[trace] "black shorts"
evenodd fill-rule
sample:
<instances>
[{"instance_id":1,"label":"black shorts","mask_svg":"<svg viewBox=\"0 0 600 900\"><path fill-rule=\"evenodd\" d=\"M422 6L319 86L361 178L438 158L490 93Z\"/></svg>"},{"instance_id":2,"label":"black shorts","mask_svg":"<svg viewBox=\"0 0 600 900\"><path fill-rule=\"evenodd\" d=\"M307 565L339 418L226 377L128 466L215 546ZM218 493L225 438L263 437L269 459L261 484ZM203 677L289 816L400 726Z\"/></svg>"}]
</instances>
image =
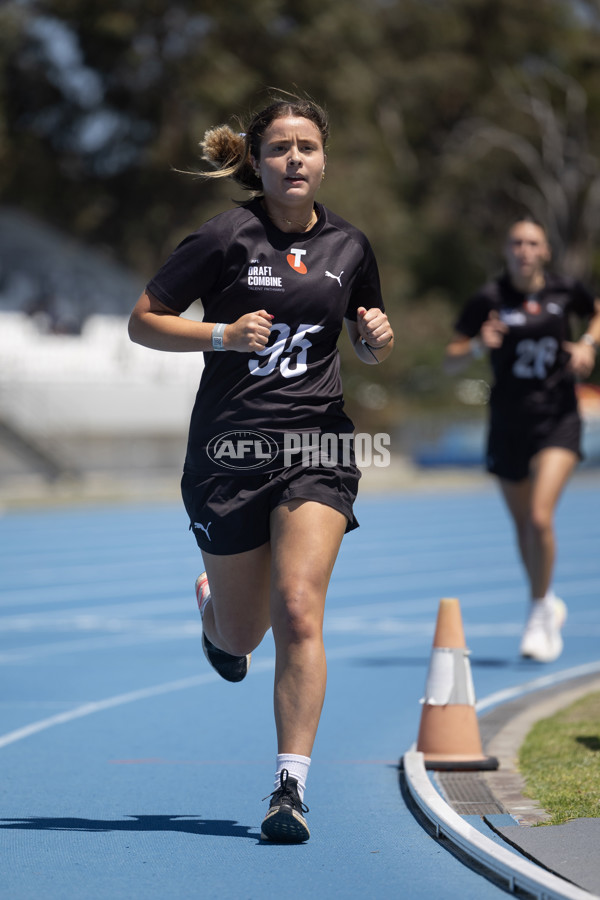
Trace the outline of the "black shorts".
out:
<instances>
[{"instance_id":1,"label":"black shorts","mask_svg":"<svg viewBox=\"0 0 600 900\"><path fill-rule=\"evenodd\" d=\"M583 456L581 449L581 419L576 409L558 417L550 417L534 421L508 422L502 417L492 415L489 431L486 464L487 470L500 478L511 481L521 481L529 476L531 459L540 451L552 447L563 448L572 451L582 460Z\"/></svg>"},{"instance_id":2,"label":"black shorts","mask_svg":"<svg viewBox=\"0 0 600 900\"><path fill-rule=\"evenodd\" d=\"M360 471L355 465L333 468L306 466L299 464L271 474L226 475L196 476L191 473L184 473L181 484L183 501L190 520L190 525L200 549L216 555L228 555L253 550L270 540L270 513L278 506L293 499L302 499L320 502L341 512L348 520L346 533L359 526L353 512L353 504L357 494Z\"/></svg>"}]
</instances>

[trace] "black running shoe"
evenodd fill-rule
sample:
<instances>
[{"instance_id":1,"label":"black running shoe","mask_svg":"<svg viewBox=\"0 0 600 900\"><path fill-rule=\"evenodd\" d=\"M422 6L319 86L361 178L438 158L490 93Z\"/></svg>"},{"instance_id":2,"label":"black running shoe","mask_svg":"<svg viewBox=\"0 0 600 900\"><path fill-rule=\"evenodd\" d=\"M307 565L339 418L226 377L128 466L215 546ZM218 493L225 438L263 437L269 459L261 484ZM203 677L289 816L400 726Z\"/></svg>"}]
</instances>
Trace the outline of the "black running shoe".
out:
<instances>
[{"instance_id":1,"label":"black running shoe","mask_svg":"<svg viewBox=\"0 0 600 900\"><path fill-rule=\"evenodd\" d=\"M308 807L301 802L298 793L297 780L290 777L288 770L284 769L280 774L280 786L270 795L271 799L268 812L262 823L261 834L261 839L284 843L302 843L309 839L310 833L303 814L309 811Z\"/></svg>"},{"instance_id":2,"label":"black running shoe","mask_svg":"<svg viewBox=\"0 0 600 900\"><path fill-rule=\"evenodd\" d=\"M213 644L209 640L203 632L202 637L202 645L204 653L211 666L215 669L222 678L230 682L238 682L244 679L249 669L251 654L240 656L232 655L218 648Z\"/></svg>"},{"instance_id":3,"label":"black running shoe","mask_svg":"<svg viewBox=\"0 0 600 900\"><path fill-rule=\"evenodd\" d=\"M230 682L239 682L245 678L250 664L251 654L239 657L229 654L217 647L202 633L202 645L204 653L211 666L216 670L221 677ZM205 604L210 598L210 594L206 572L202 572L196 580L195 589L199 609L202 617Z\"/></svg>"}]
</instances>

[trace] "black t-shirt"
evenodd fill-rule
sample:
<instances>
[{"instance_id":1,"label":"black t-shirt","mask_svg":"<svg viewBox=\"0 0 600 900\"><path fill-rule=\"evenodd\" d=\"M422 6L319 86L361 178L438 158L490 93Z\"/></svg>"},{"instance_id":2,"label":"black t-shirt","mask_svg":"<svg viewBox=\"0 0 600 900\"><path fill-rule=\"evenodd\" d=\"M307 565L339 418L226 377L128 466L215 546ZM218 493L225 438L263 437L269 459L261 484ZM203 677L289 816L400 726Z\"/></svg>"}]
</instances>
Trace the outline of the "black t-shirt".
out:
<instances>
[{"instance_id":1,"label":"black t-shirt","mask_svg":"<svg viewBox=\"0 0 600 900\"><path fill-rule=\"evenodd\" d=\"M194 300L201 299L205 321L230 324L245 314L263 309L274 316L269 343L261 353L208 352L191 419L186 464L186 471L207 472L206 447L212 439L230 429L255 430L270 435L280 445L283 432L349 433L354 427L344 412L337 343L344 319L356 320L358 306L383 308L377 264L369 243L364 234L320 204L315 204L320 217L314 227L307 233L285 233L274 227L257 200L219 215L185 238L147 285L147 290L175 312L184 312Z\"/></svg>"},{"instance_id":2,"label":"black t-shirt","mask_svg":"<svg viewBox=\"0 0 600 900\"><path fill-rule=\"evenodd\" d=\"M509 326L500 348L490 351L490 358L494 379L490 402L492 413L509 416L513 421L524 420L531 416L539 417L560 415L576 408L576 399L573 374L567 370L569 355L563 348L563 342L571 340L570 315L575 315L586 320L594 313L594 296L578 280L549 274L541 291L528 295L517 291L506 275L487 283L467 302L455 326L457 331L471 338L476 336L492 310L498 311L499 318Z\"/></svg>"}]
</instances>

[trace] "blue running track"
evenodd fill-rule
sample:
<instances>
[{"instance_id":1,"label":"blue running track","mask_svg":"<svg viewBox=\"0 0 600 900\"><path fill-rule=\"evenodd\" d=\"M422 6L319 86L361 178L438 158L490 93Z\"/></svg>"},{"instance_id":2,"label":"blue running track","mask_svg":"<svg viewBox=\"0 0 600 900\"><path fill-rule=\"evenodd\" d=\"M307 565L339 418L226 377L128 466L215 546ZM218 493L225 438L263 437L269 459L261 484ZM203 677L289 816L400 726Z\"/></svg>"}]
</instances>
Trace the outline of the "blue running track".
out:
<instances>
[{"instance_id":1,"label":"blue running track","mask_svg":"<svg viewBox=\"0 0 600 900\"><path fill-rule=\"evenodd\" d=\"M424 831L407 807L399 788L397 760L416 738L439 598L459 597L478 698L600 657L600 477L588 473L571 483L558 512L559 552L556 587L569 606L563 657L548 667L520 661L516 652L525 612L526 589L507 516L491 482L469 490L361 496L356 509L362 528L345 538L328 597L325 631L329 665L328 691L306 793L312 839L304 846L261 845L258 836L272 786L275 746L272 712L273 645L269 635L254 656L249 677L239 686L220 681L203 659L193 585L202 562L180 504L9 512L0 517L0 895L8 900L155 900L258 900L262 898L472 898L476 900L506 896L503 891L461 863Z\"/></svg>"}]
</instances>

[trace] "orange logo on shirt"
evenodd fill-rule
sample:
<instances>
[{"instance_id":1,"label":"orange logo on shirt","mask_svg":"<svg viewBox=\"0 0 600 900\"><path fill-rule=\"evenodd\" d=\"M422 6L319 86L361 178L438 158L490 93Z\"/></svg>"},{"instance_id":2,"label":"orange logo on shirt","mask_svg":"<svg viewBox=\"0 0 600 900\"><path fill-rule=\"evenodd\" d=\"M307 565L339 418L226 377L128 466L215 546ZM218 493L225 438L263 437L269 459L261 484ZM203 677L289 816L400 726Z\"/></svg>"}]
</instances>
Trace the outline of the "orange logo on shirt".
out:
<instances>
[{"instance_id":1,"label":"orange logo on shirt","mask_svg":"<svg viewBox=\"0 0 600 900\"><path fill-rule=\"evenodd\" d=\"M532 315L538 315L542 309L541 305L538 300L534 297L528 297L524 304L526 311Z\"/></svg>"},{"instance_id":2,"label":"orange logo on shirt","mask_svg":"<svg viewBox=\"0 0 600 900\"><path fill-rule=\"evenodd\" d=\"M307 274L307 268L302 260L302 256L304 256L307 251L303 249L291 248L289 253L286 258L291 268L299 274Z\"/></svg>"}]
</instances>

